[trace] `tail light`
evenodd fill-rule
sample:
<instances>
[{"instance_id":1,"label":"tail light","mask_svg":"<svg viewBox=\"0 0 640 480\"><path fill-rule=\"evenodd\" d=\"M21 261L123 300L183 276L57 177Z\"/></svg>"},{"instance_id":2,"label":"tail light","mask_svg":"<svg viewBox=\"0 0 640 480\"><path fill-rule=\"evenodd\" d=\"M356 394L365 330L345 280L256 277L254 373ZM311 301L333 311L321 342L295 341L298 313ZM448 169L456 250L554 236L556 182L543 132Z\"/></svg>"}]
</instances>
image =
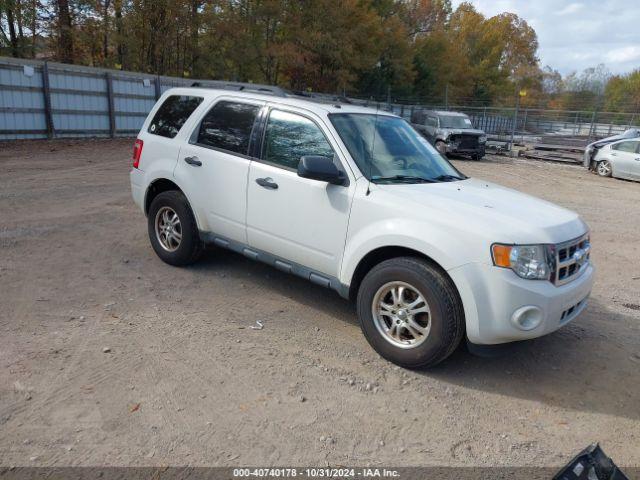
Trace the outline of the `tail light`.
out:
<instances>
[{"instance_id":1,"label":"tail light","mask_svg":"<svg viewBox=\"0 0 640 480\"><path fill-rule=\"evenodd\" d=\"M133 167L138 169L140 160L143 147L143 141L137 138L134 144L132 159L133 161Z\"/></svg>"}]
</instances>

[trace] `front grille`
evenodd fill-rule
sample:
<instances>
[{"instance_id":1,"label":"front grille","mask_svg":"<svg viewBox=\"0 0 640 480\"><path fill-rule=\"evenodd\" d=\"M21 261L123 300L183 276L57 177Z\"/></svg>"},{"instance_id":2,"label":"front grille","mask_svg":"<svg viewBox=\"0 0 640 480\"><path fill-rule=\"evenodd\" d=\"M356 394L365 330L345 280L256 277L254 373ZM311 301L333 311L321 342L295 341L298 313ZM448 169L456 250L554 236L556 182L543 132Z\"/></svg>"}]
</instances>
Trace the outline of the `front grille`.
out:
<instances>
[{"instance_id":1,"label":"front grille","mask_svg":"<svg viewBox=\"0 0 640 480\"><path fill-rule=\"evenodd\" d=\"M555 246L555 268L554 283L557 285L563 285L577 278L585 269L589 263L591 247L588 233L578 238Z\"/></svg>"},{"instance_id":2,"label":"front grille","mask_svg":"<svg viewBox=\"0 0 640 480\"><path fill-rule=\"evenodd\" d=\"M450 137L450 141L456 144L456 148L461 149L477 149L479 144L478 143L478 135L461 134L457 134Z\"/></svg>"}]
</instances>

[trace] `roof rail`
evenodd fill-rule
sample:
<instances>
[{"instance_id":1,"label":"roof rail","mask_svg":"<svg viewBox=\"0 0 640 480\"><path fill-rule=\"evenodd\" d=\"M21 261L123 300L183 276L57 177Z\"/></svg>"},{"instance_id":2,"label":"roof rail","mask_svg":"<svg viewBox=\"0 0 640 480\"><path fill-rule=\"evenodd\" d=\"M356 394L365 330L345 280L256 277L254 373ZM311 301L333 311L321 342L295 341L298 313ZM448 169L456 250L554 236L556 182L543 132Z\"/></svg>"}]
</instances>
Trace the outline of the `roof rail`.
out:
<instances>
[{"instance_id":1,"label":"roof rail","mask_svg":"<svg viewBox=\"0 0 640 480\"><path fill-rule=\"evenodd\" d=\"M252 92L283 97L299 97L320 103L335 103L349 104L353 103L350 99L342 95L302 91L289 91L281 87L269 85L252 83L212 80L205 80L203 81L196 81L191 84L191 87L198 88L205 88Z\"/></svg>"},{"instance_id":2,"label":"roof rail","mask_svg":"<svg viewBox=\"0 0 640 480\"><path fill-rule=\"evenodd\" d=\"M292 96L298 96L321 101L329 103L336 102L340 103L349 104L353 103L350 99L343 95L335 94L330 94L314 92L298 91L292 92Z\"/></svg>"},{"instance_id":3,"label":"roof rail","mask_svg":"<svg viewBox=\"0 0 640 480\"><path fill-rule=\"evenodd\" d=\"M204 88L218 89L240 91L251 91L263 94L269 94L277 96L284 97L288 95L288 92L280 87L267 85L241 82L231 82L210 80L212 81L198 81L191 84L191 87Z\"/></svg>"}]
</instances>

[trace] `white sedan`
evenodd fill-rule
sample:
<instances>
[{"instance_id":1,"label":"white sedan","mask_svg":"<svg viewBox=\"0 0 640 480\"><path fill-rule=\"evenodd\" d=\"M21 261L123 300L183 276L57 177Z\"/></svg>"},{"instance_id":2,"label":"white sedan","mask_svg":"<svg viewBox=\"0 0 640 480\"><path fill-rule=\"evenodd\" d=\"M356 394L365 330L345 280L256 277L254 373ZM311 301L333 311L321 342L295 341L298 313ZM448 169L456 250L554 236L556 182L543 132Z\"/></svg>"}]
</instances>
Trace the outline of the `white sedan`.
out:
<instances>
[{"instance_id":1,"label":"white sedan","mask_svg":"<svg viewBox=\"0 0 640 480\"><path fill-rule=\"evenodd\" d=\"M594 159L596 166L596 171L600 176L607 177L611 176L616 178L620 178L640 181L640 139L633 139L631 140L622 140L607 145L601 148L597 153Z\"/></svg>"}]
</instances>

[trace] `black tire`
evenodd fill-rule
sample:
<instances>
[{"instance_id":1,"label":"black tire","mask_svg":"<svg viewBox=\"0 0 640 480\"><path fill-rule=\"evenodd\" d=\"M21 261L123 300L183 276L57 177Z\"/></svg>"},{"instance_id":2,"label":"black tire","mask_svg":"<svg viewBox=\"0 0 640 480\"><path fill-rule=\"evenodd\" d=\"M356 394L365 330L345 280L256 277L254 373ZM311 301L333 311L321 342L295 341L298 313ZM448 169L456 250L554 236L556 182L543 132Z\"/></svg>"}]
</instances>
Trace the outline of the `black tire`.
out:
<instances>
[{"instance_id":1,"label":"black tire","mask_svg":"<svg viewBox=\"0 0 640 480\"><path fill-rule=\"evenodd\" d=\"M445 142L441 140L437 140L435 143L435 147L441 155L446 156L446 144Z\"/></svg>"},{"instance_id":2,"label":"black tire","mask_svg":"<svg viewBox=\"0 0 640 480\"><path fill-rule=\"evenodd\" d=\"M464 314L462 303L455 287L445 273L435 266L421 259L413 257L398 257L380 263L370 270L363 280L358 291L357 302L358 316L362 330L368 342L382 357L400 366L407 368L415 368L433 366L444 360L456 350L464 336ZM385 285L395 281L405 283L418 290L428 304L430 311L430 330L423 342L412 348L404 349L391 343L377 328L372 310L373 302L377 292Z\"/></svg>"},{"instance_id":3,"label":"black tire","mask_svg":"<svg viewBox=\"0 0 640 480\"><path fill-rule=\"evenodd\" d=\"M148 233L151 244L158 257L168 264L176 266L185 266L194 263L201 255L204 249L204 244L200 238L196 221L186 198L181 191L166 191L157 195L151 203L148 214ZM177 247L174 251L169 251L163 247L156 233L156 218L159 211L167 206L176 213L179 219L182 238Z\"/></svg>"}]
</instances>

